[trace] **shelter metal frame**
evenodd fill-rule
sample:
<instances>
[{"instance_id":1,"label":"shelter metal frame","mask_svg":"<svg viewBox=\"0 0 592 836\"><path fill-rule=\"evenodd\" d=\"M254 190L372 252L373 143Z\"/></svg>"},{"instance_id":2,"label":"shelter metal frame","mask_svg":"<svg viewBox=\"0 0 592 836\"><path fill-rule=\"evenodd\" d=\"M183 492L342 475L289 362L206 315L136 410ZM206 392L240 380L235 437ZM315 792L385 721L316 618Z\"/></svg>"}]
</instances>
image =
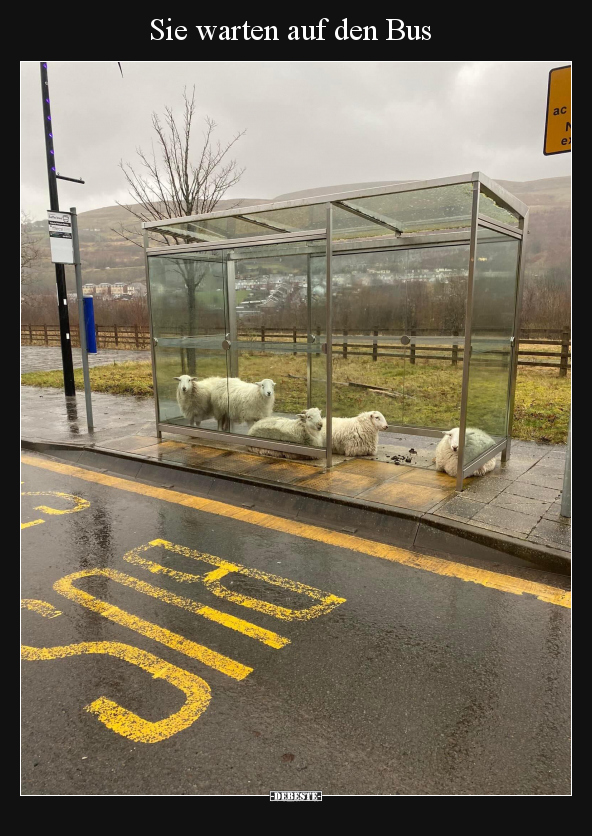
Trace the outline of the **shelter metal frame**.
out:
<instances>
[{"instance_id":1,"label":"shelter metal frame","mask_svg":"<svg viewBox=\"0 0 592 836\"><path fill-rule=\"evenodd\" d=\"M323 257L307 253L307 297L308 319L307 342L307 405L311 402L312 354L326 353L326 447L322 449L249 437L249 445L326 459L326 467L332 466L332 346L343 341L342 335L332 335L332 255L339 254L437 247L468 244L469 250L459 434L459 462L463 461L467 413L475 260L479 229L488 229L521 241L514 304L514 326L511 348L505 437L476 460L458 470L456 489L461 492L464 479L500 451L505 462L510 456L517 369L520 314L524 280L524 238L528 230L528 207L499 184L478 171L469 174L423 181L412 181L371 188L265 204L142 223L147 283L147 297L150 314L150 336L157 436L162 437L162 431L241 444L246 443L243 435L161 422L160 417L149 274L149 259L153 257L204 251L229 250L301 242L325 242L326 276L326 333L321 335L322 345L315 344L316 335L311 334L310 320L311 300L311 257ZM472 198L470 228L404 233L404 223L349 202L357 199L417 191L461 184L472 184ZM201 241L163 246L150 246L149 230L185 238L191 236L173 225L223 219L238 219L261 227L262 235L226 239L211 230L200 232ZM333 231L334 206L393 232L392 236L334 240ZM326 223L324 228L290 231L287 225L258 216L279 210L325 204ZM479 199L482 193L519 219L516 227L480 213ZM233 309L229 318L230 376L238 374L236 346L236 317ZM388 431L440 438L441 429L391 424ZM463 336L453 337L420 337L421 341L462 344ZM378 343L398 339L392 336L371 338ZM409 344L419 339L411 335L399 335ZM356 337L352 335L347 341L355 345ZM296 347L287 343L284 351Z\"/></svg>"}]
</instances>

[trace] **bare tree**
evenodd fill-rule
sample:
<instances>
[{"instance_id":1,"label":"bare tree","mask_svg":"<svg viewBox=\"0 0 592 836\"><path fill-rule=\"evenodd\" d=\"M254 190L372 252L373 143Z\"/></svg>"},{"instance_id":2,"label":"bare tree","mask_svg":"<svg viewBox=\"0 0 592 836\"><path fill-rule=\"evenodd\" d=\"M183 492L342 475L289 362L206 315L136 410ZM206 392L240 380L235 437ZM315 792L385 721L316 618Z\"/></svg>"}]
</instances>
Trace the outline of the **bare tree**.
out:
<instances>
[{"instance_id":1,"label":"bare tree","mask_svg":"<svg viewBox=\"0 0 592 836\"><path fill-rule=\"evenodd\" d=\"M26 287L31 281L33 268L36 262L40 260L42 256L39 240L31 233L32 219L29 213L21 210L20 220L21 226L21 283L22 287Z\"/></svg>"},{"instance_id":2,"label":"bare tree","mask_svg":"<svg viewBox=\"0 0 592 836\"><path fill-rule=\"evenodd\" d=\"M184 107L180 125L170 107L166 106L163 120L155 113L151 116L157 142L150 155L138 148L139 168L134 168L130 163L120 162L133 203L129 205L118 203L140 222L147 222L211 212L228 191L239 182L244 172L230 156L233 147L246 131L238 132L225 144L214 138L217 125L210 117L205 117L205 127L199 149L193 151L192 132L196 108L194 87L190 96L185 88L183 92ZM190 335L196 335L195 310L195 296L197 288L206 274L206 267L190 259L178 259L177 268L182 276L187 290L187 328ZM151 230L150 238L166 245L185 243L186 235ZM139 230L122 225L115 232L127 240L142 247ZM196 374L195 349L187 349L188 373Z\"/></svg>"}]
</instances>

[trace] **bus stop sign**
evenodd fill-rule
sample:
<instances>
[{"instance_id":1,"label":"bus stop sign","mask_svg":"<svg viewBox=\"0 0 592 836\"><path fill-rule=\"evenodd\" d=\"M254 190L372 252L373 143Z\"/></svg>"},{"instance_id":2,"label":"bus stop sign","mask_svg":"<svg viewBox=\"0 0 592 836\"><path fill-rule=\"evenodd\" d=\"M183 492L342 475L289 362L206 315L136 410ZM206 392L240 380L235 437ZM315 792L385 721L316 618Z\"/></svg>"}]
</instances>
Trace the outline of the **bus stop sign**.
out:
<instances>
[{"instance_id":1,"label":"bus stop sign","mask_svg":"<svg viewBox=\"0 0 592 836\"><path fill-rule=\"evenodd\" d=\"M74 264L74 257L72 227L72 221L71 214L66 212L52 211L47 211L51 256L52 262L64 264Z\"/></svg>"},{"instance_id":2,"label":"bus stop sign","mask_svg":"<svg viewBox=\"0 0 592 836\"><path fill-rule=\"evenodd\" d=\"M571 66L565 66L551 70L549 76L545 134L543 153L547 155L552 155L571 152Z\"/></svg>"}]
</instances>

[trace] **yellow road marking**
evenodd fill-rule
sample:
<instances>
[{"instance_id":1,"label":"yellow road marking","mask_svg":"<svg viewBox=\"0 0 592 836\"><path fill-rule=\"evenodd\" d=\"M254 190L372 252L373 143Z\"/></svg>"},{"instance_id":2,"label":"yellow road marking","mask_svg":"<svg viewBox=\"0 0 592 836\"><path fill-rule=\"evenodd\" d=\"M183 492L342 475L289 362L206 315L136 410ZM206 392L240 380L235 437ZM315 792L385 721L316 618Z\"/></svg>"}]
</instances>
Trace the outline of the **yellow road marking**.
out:
<instances>
[{"instance_id":1,"label":"yellow road marking","mask_svg":"<svg viewBox=\"0 0 592 836\"><path fill-rule=\"evenodd\" d=\"M23 455L21 459L22 463L110 487L180 505L204 512L237 520L261 527L370 555L447 577L451 577L517 595L532 594L540 600L556 605L571 608L571 593L548 585L461 564L446 559L417 554L404 549L305 523L301 523L207 499L91 471L54 461Z\"/></svg>"},{"instance_id":2,"label":"yellow road marking","mask_svg":"<svg viewBox=\"0 0 592 836\"><path fill-rule=\"evenodd\" d=\"M329 612L346 600L307 585L285 578L231 562L210 554L193 550L161 539L156 539L145 545L135 548L124 555L124 560L147 569L151 572L165 574L181 582L201 582L216 596L286 621L300 620L306 621ZM219 579L232 572L236 572L309 597L320 602L308 608L299 610L291 609L232 591L220 584ZM140 556L144 551L161 546L167 550L195 560L206 562L215 565L217 569L202 575L178 571L146 559Z\"/></svg>"},{"instance_id":3,"label":"yellow road marking","mask_svg":"<svg viewBox=\"0 0 592 836\"><path fill-rule=\"evenodd\" d=\"M186 696L186 701L180 710L159 721L147 721L113 701L103 696L84 707L86 711L95 714L102 723L116 733L136 742L155 743L171 737L194 723L208 707L211 697L211 690L208 684L200 677L177 667L150 653L122 643L105 641L101 642L86 642L62 646L38 648L25 645L21 647L21 659L31 661L44 661L91 654L106 654L135 665L152 674L153 678L165 680L182 691ZM23 599L20 606L50 618L63 614L47 602L31 599Z\"/></svg>"},{"instance_id":4,"label":"yellow road marking","mask_svg":"<svg viewBox=\"0 0 592 836\"><path fill-rule=\"evenodd\" d=\"M22 645L20 658L31 661L52 660L90 654L104 654L127 661L152 674L153 679L164 679L185 693L187 700L180 710L160 721L148 721L103 695L83 708L88 712L95 714L102 723L114 732L135 742L156 743L166 739L191 726L207 708L211 698L211 690L208 684L198 676L177 667L148 652L118 642L100 641L96 642L85 642L64 646L39 648Z\"/></svg>"},{"instance_id":5,"label":"yellow road marking","mask_svg":"<svg viewBox=\"0 0 592 836\"><path fill-rule=\"evenodd\" d=\"M44 505L36 506L33 510L39 510L50 515L59 515L75 513L90 507L90 502L80 497L62 492L54 491L28 492L21 492L21 496L53 496L74 501L74 507L69 509L58 509Z\"/></svg>"},{"instance_id":6,"label":"yellow road marking","mask_svg":"<svg viewBox=\"0 0 592 836\"><path fill-rule=\"evenodd\" d=\"M39 510L50 515L59 515L73 513L84 509L90 507L90 502L80 497L56 491L43 491L39 492L21 492L21 496L56 496L74 501L75 507L71 509L56 509L45 505L36 506L33 510ZM44 519L38 519L25 523L21 523L21 530L46 522Z\"/></svg>"},{"instance_id":7,"label":"yellow road marking","mask_svg":"<svg viewBox=\"0 0 592 836\"><path fill-rule=\"evenodd\" d=\"M45 617L51 618L56 617L62 614L62 611L58 610L50 604L36 599L21 599L21 609L27 609L36 612Z\"/></svg>"},{"instance_id":8,"label":"yellow road marking","mask_svg":"<svg viewBox=\"0 0 592 836\"><path fill-rule=\"evenodd\" d=\"M107 618L201 662L237 680L242 680L251 673L253 669L219 653L150 622L130 614L125 611L75 587L72 582L78 579L104 574L106 570L95 569L73 573L55 582L53 588L61 595Z\"/></svg>"},{"instance_id":9,"label":"yellow road marking","mask_svg":"<svg viewBox=\"0 0 592 836\"><path fill-rule=\"evenodd\" d=\"M222 612L210 607L173 593L165 589L157 587L131 576L112 569L105 568L86 571L86 577L95 576L104 576L127 587L165 602L184 609L246 635L274 648L279 649L290 643L290 640L274 632L258 626L239 618Z\"/></svg>"}]
</instances>

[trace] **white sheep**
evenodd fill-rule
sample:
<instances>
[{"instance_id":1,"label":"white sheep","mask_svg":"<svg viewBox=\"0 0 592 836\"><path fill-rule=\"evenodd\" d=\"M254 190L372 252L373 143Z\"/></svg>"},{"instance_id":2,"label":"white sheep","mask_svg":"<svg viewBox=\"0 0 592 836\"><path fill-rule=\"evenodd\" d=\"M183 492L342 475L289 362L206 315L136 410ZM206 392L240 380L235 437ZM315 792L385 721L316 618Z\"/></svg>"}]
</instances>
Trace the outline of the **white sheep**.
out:
<instances>
[{"instance_id":1,"label":"white sheep","mask_svg":"<svg viewBox=\"0 0 592 836\"><path fill-rule=\"evenodd\" d=\"M211 390L210 381L223 380L219 378L211 378L201 381L194 377L186 374L174 378L179 381L176 395L178 404L182 414L192 425L199 426L202 421L212 417Z\"/></svg>"},{"instance_id":2,"label":"white sheep","mask_svg":"<svg viewBox=\"0 0 592 836\"><path fill-rule=\"evenodd\" d=\"M315 407L302 412L294 419L278 416L271 416L258 421L249 429L249 435L274 440L315 447L323 447L322 434L323 422L320 410ZM294 453L248 446L249 451L280 458L297 459L311 459L315 457Z\"/></svg>"},{"instance_id":3,"label":"white sheep","mask_svg":"<svg viewBox=\"0 0 592 836\"><path fill-rule=\"evenodd\" d=\"M270 379L264 379L255 383L250 383L237 378L227 378L211 386L211 401L214 416L218 422L218 428L228 431L232 422L251 424L272 414L275 401L275 382Z\"/></svg>"},{"instance_id":4,"label":"white sheep","mask_svg":"<svg viewBox=\"0 0 592 836\"><path fill-rule=\"evenodd\" d=\"M459 427L443 432L443 437L438 444L435 453L436 470L445 472L449 475L454 477L457 475L458 465ZM482 430L473 428L466 428L465 435L465 453L463 457L466 461L471 461L494 445L495 441ZM495 469L496 459L494 457L479 467L472 475L481 476Z\"/></svg>"},{"instance_id":5,"label":"white sheep","mask_svg":"<svg viewBox=\"0 0 592 836\"><path fill-rule=\"evenodd\" d=\"M378 435L380 431L388 429L388 423L380 411L362 412L357 417L345 418L332 418L332 451L337 454L348 456L357 456L376 455L378 448ZM326 419L323 419L323 444L326 444Z\"/></svg>"}]
</instances>

